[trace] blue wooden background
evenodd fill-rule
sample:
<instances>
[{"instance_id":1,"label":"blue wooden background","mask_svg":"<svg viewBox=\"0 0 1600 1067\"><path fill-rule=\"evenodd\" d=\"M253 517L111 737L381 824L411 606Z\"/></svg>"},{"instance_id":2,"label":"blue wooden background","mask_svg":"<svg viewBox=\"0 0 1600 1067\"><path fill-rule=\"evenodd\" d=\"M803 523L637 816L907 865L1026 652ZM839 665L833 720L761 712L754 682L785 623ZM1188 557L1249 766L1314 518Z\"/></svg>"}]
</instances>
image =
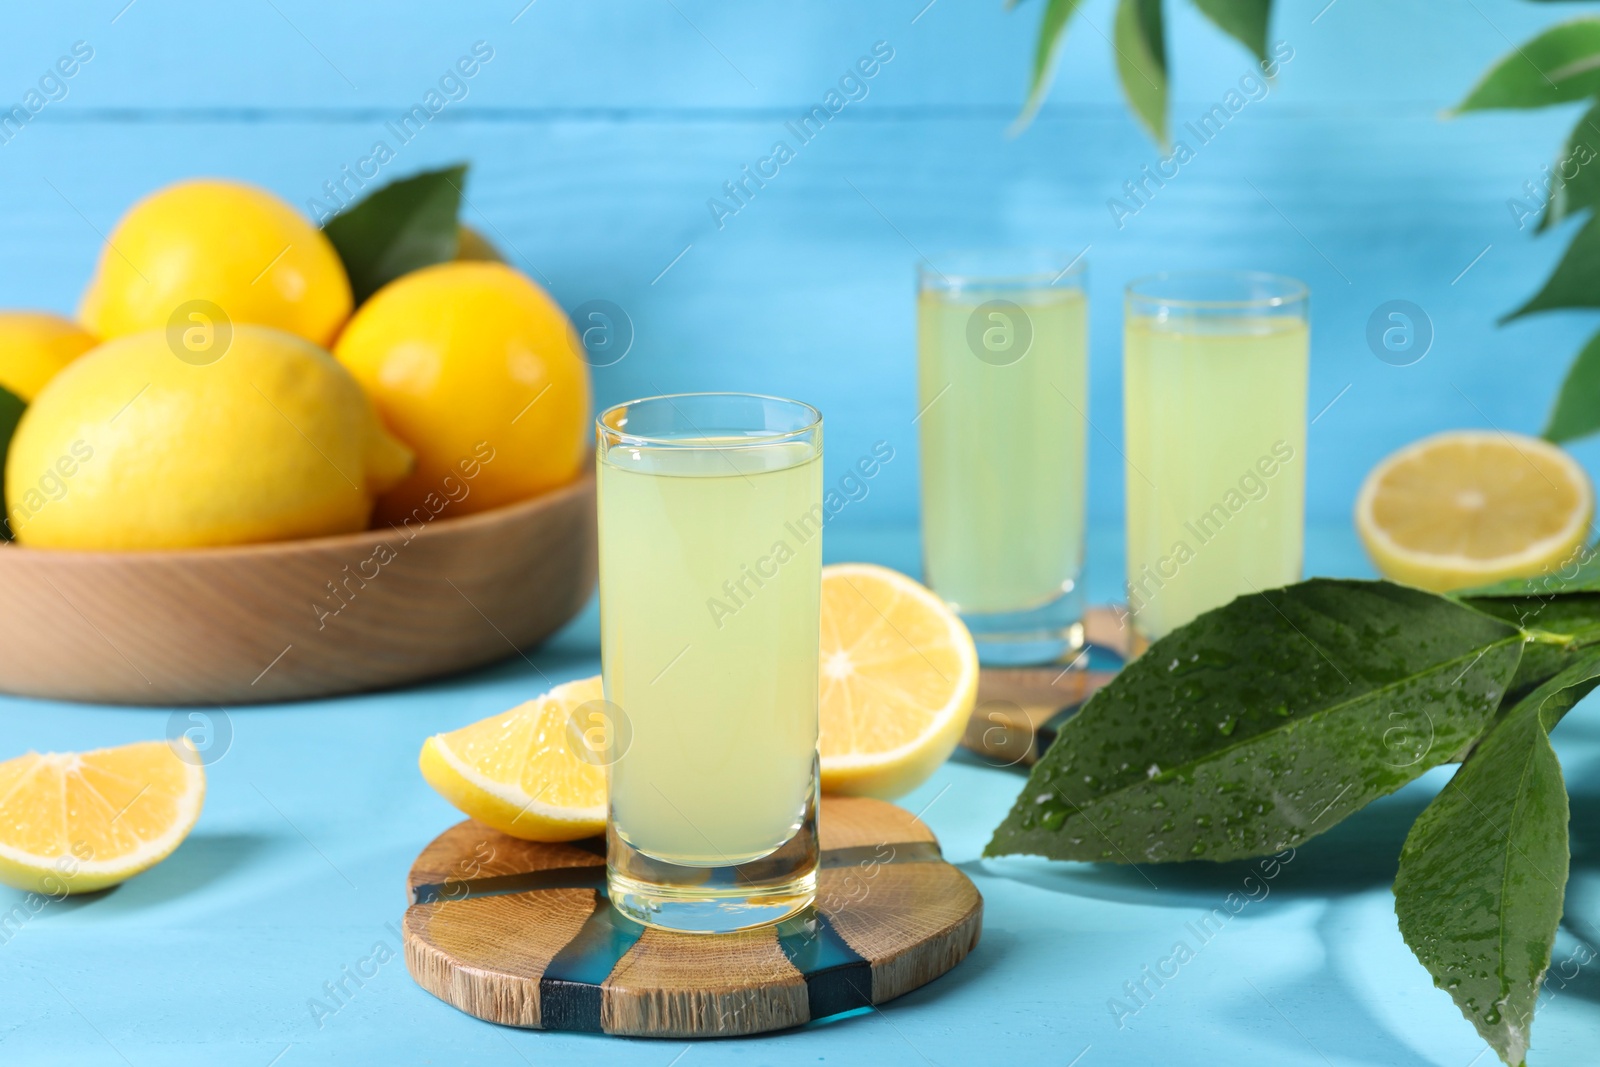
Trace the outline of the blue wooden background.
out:
<instances>
[{"instance_id":1,"label":"blue wooden background","mask_svg":"<svg viewBox=\"0 0 1600 1067\"><path fill-rule=\"evenodd\" d=\"M627 358L595 372L599 403L677 389L744 389L798 396L825 410L832 477L882 439L898 456L829 530L829 558L872 558L916 570L912 274L918 255L973 244L1088 249L1092 306L1091 493L1096 598L1115 596L1120 548L1120 285L1145 271L1247 266L1300 276L1313 288L1308 567L1323 574L1365 571L1347 519L1359 479L1382 454L1428 431L1478 425L1537 433L1564 369L1597 317L1565 312L1498 328L1495 319L1534 291L1563 248L1565 230L1535 240L1507 207L1554 157L1574 113L1444 117L1489 63L1542 26L1594 6L1487 0L1281 0L1271 36L1294 50L1268 97L1250 103L1123 227L1106 206L1158 153L1124 110L1111 73L1111 0L1086 2L1050 101L1025 135L1007 136L1023 92L1041 0L1006 14L999 0L714 3L709 0L506 0L498 3L101 0L6 6L0 36L0 106L18 102L77 40L94 54L36 116L0 144L0 305L71 310L109 227L144 192L194 173L246 177L304 207L384 139L396 153L381 177L470 159L469 218L570 308L598 298L625 308L636 337ZM407 692L233 713L236 749L212 770L213 791L197 836L166 864L103 899L58 907L0 948L0 1061L77 1063L522 1062L977 1062L1217 1062L1484 1065L1493 1061L1397 939L1387 887L1404 827L1442 779L1437 773L1329 837L1175 990L1120 1030L1103 1003L1248 872L1227 867L1130 872L975 858L1018 787L1016 778L959 758L912 798L989 900L984 945L955 975L881 1015L769 1040L687 1046L504 1032L470 1022L409 985L394 965L323 1029L306 1012L322 981L390 935L406 863L454 814L420 782L412 762L421 737L509 706L544 683L516 659L489 671ZM160 735L168 714L0 700L0 752L80 748ZM1253 59L1181 4L1170 4L1175 132L1254 70ZM856 99L720 228L706 204L781 139L879 41L894 52ZM1540 1010L1535 1063L1591 1063L1598 991L1591 966ZM1427 358L1402 368L1378 360L1365 339L1373 309L1398 298L1423 307L1436 334ZM596 670L592 613L535 659L557 682ZM1600 732L1591 706L1563 726L1563 757L1576 781L1600 767ZM1568 914L1596 915L1595 836L1584 830ZM404 146L388 126L434 89L456 96ZM478 41L494 53L470 80L439 82ZM1575 834L1600 817L1592 784L1574 796Z\"/></svg>"},{"instance_id":2,"label":"blue wooden background","mask_svg":"<svg viewBox=\"0 0 1600 1067\"><path fill-rule=\"evenodd\" d=\"M1117 225L1106 203L1159 154L1124 110L1111 71L1109 0L1089 2L1065 49L1054 94L1030 131L1006 135L1024 89L1039 3L1006 14L998 0L708 4L705 0L362 5L266 0L219 5L151 0L13 6L0 39L0 100L18 99L73 41L87 41L95 56L0 153L0 269L6 305L72 308L105 233L139 194L195 172L246 177L304 207L383 140L395 151L379 180L464 158L473 162L467 216L570 308L600 298L625 308L636 333L631 353L595 376L600 403L656 391L731 388L791 394L819 404L829 421L829 456L840 469L881 438L905 456L841 522L906 522L915 515L912 271L918 255L961 246L1020 244L1089 251L1093 341L1092 497L1097 518L1120 517L1120 288L1132 276L1164 268L1253 267L1301 276L1313 289L1312 414L1350 387L1311 429L1308 508L1313 520L1345 518L1361 476L1382 454L1428 430L1489 425L1537 433L1564 368L1596 317L1561 313L1499 329L1494 320L1534 291L1564 244L1563 230L1535 240L1506 206L1553 159L1573 115L1556 112L1444 118L1485 67L1540 26L1581 6L1486 0L1281 0L1271 36L1294 50L1270 95L1247 106L1137 214ZM1254 70L1254 60L1183 4L1171 5L1175 132ZM1436 331L1431 353L1409 368L1379 362L1364 337L1372 310L1393 298L1420 304ZM814 106L880 40L894 56L825 130L803 147L783 125ZM389 128L480 40L494 55L408 144ZM797 155L720 229L706 203L784 139Z\"/></svg>"}]
</instances>

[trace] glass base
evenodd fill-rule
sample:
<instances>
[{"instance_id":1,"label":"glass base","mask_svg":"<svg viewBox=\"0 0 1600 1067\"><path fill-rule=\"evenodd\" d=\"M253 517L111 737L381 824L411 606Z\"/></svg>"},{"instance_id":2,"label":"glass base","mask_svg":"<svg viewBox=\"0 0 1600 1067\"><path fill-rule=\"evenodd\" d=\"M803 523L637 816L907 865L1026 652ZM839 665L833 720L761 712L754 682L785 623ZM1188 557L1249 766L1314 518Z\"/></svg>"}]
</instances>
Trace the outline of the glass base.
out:
<instances>
[{"instance_id":1,"label":"glass base","mask_svg":"<svg viewBox=\"0 0 1600 1067\"><path fill-rule=\"evenodd\" d=\"M763 886L757 894L746 888L734 888L713 893L643 882L608 871L608 893L613 906L624 915L642 925L685 933L728 933L778 923L808 908L815 899L817 873L813 870L782 885Z\"/></svg>"},{"instance_id":2,"label":"glass base","mask_svg":"<svg viewBox=\"0 0 1600 1067\"><path fill-rule=\"evenodd\" d=\"M1070 661L1085 645L1083 622L1083 596L1079 584L1075 584L1049 603L1023 611L995 613L980 613L957 610L972 635L981 665L1007 667L1037 665Z\"/></svg>"},{"instance_id":3,"label":"glass base","mask_svg":"<svg viewBox=\"0 0 1600 1067\"><path fill-rule=\"evenodd\" d=\"M612 905L626 917L646 926L687 933L725 933L777 923L802 911L814 902L820 851L817 828L817 775L814 768L811 789L793 835L774 851L750 861L691 866L662 859L635 847L618 829L614 819L607 821L607 888Z\"/></svg>"}]
</instances>

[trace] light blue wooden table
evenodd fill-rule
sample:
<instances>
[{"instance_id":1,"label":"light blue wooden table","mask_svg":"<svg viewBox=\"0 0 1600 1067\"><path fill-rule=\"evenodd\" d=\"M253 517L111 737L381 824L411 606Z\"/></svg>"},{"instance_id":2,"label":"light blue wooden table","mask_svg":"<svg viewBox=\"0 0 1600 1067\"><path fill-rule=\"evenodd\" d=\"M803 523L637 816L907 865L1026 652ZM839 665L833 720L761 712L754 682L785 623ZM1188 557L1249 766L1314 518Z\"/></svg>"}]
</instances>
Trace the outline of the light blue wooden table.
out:
<instances>
[{"instance_id":1,"label":"light blue wooden table","mask_svg":"<svg viewBox=\"0 0 1600 1067\"><path fill-rule=\"evenodd\" d=\"M658 1067L721 1064L1070 1064L1248 1064L1485 1067L1495 1061L1400 941L1389 888L1406 828L1448 774L1439 770L1304 847L1271 878L1255 864L1117 867L978 857L1023 779L961 753L902 803L923 817L985 897L984 935L976 951L951 974L882 1008L772 1036L691 1043L510 1030L475 1021L423 992L406 973L395 928L406 903L404 876L417 850L460 816L425 786L414 764L422 738L508 707L543 688L541 672L557 682L598 672L597 622L592 610L541 651L488 670L409 690L324 702L230 710L231 748L209 770L209 798L196 832L165 864L94 900L49 905L0 946L0 1063L98 1065L505 1064L625 1064ZM1574 872L1556 961L1565 960L1600 919L1600 701L1591 700L1561 724L1558 747L1573 791ZM3 752L113 744L163 735L170 711L74 707L7 699L0 707ZM1592 962L1563 984L1552 980L1536 1021L1534 1065L1592 1065L1600 1011L1600 982ZM886 527L828 536L829 559L867 559L914 570L918 551L912 528ZM1325 573L1366 573L1351 536L1342 526L1311 530L1312 567ZM1205 919L1234 892L1249 902L1224 923ZM1115 529L1099 529L1099 558L1116 565ZM1177 942L1194 954L1170 979ZM0 889L0 912L22 896ZM345 974L378 972L357 986Z\"/></svg>"},{"instance_id":2,"label":"light blue wooden table","mask_svg":"<svg viewBox=\"0 0 1600 1067\"><path fill-rule=\"evenodd\" d=\"M71 309L107 230L137 195L196 172L249 178L308 210L384 139L395 152L382 177L470 158L467 217L570 308L600 298L624 307L636 332L628 357L595 373L597 401L694 388L754 389L812 400L827 416L830 478L882 439L897 457L828 530L826 556L918 569L911 287L914 261L948 246L1019 243L1088 251L1093 316L1091 593L1111 600L1120 574L1120 284L1143 271L1202 266L1256 267L1302 276L1314 290L1309 573L1368 575L1348 523L1355 487L1377 457L1428 431L1488 425L1536 433L1569 357L1595 325L1587 314L1546 316L1499 330L1493 320L1533 291L1564 245L1563 233L1534 241L1506 206L1554 155L1572 114L1440 118L1489 62L1569 7L1506 0L1283 0L1273 35L1295 49L1273 91L1243 111L1120 228L1106 203L1158 155L1126 116L1110 80L1110 0L1089 1L1051 103L1024 137L1005 136L1021 94L1039 0L1008 16L998 0L887 0L806 5L669 0L350 4L96 0L8 9L0 46L0 100L7 108L80 40L94 55L32 119L0 141L0 304ZM959 756L904 802L924 816L987 899L983 943L954 973L884 1009L772 1037L691 1044L510 1031L476 1022L424 994L392 958L329 1015L326 987L360 962L395 953L406 869L417 850L456 817L414 769L421 738L510 706L543 686L598 670L593 611L529 658L401 692L228 712L233 735L194 835L167 863L105 896L49 906L0 944L0 1064L625 1063L656 1067L759 1063L1257 1064L1482 1067L1494 1061L1400 942L1388 888L1406 826L1449 772L1439 771L1311 844L1267 884L1248 865L1120 868L977 858L1020 785L1018 776ZM1557 742L1573 792L1574 872L1558 963L1600 918L1600 707L1592 701L1562 723ZM171 713L0 699L0 755L116 744L163 734ZM865 90L733 215L708 206L880 41L894 52ZM1180 5L1172 8L1176 125L1206 110L1253 64ZM1593 1064L1600 1021L1600 978L1593 963L1548 993L1535 1027L1533 1064ZM1421 304L1436 330L1430 355L1409 368L1379 362L1364 340L1372 310L1392 298ZM1202 946L1188 926L1235 891L1259 896ZM433 88L449 102L403 145L389 127ZM440 86L441 75L480 41L494 53L472 79ZM1196 955L1162 986L1146 978L1182 939ZM1577 453L1600 470L1600 445Z\"/></svg>"}]
</instances>

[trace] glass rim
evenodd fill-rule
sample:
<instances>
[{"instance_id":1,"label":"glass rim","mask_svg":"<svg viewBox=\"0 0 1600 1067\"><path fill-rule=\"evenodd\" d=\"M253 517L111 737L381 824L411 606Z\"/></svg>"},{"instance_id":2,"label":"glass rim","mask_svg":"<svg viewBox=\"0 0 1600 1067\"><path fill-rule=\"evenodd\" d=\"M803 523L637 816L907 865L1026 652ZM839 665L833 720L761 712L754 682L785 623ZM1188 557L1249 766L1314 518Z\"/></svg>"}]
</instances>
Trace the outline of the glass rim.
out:
<instances>
[{"instance_id":1,"label":"glass rim","mask_svg":"<svg viewBox=\"0 0 1600 1067\"><path fill-rule=\"evenodd\" d=\"M938 250L937 257L953 264L951 271L941 271L933 258L922 256L917 263L918 287L944 290L1038 287L1045 288L1060 285L1067 279L1081 285L1086 273L1088 247L1074 254L1051 248L994 246ZM975 263L991 258L994 263L975 268Z\"/></svg>"},{"instance_id":2,"label":"glass rim","mask_svg":"<svg viewBox=\"0 0 1600 1067\"><path fill-rule=\"evenodd\" d=\"M1290 276L1260 271L1223 269L1155 272L1132 280L1124 287L1125 302L1139 301L1172 309L1213 310L1278 308L1307 302L1310 288L1303 282ZM1268 295L1235 299L1200 299L1166 296L1149 290L1152 286L1198 280L1230 280L1258 284L1279 290Z\"/></svg>"},{"instance_id":3,"label":"glass rim","mask_svg":"<svg viewBox=\"0 0 1600 1067\"><path fill-rule=\"evenodd\" d=\"M819 410L806 402L773 395L735 391L704 391L662 394L636 398L609 406L595 417L596 432L607 440L618 445L642 446L679 449L745 447L763 447L804 438L820 430L823 418ZM657 435L629 433L608 422L613 415L645 403L665 402L677 412L677 402L709 399L718 398L762 401L791 406L801 412L805 423L796 429L758 433L735 446L707 444L705 438L662 437Z\"/></svg>"}]
</instances>

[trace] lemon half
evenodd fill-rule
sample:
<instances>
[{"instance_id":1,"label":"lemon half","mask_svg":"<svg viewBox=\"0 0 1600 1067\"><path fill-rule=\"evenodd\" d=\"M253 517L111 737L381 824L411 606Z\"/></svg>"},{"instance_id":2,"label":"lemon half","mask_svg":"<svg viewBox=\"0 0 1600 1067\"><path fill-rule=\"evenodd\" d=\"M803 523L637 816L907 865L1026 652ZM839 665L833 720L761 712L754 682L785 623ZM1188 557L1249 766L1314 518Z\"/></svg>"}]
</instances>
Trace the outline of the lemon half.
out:
<instances>
[{"instance_id":1,"label":"lemon half","mask_svg":"<svg viewBox=\"0 0 1600 1067\"><path fill-rule=\"evenodd\" d=\"M858 563L829 565L822 570L821 697L821 771L823 792L891 798L909 792L929 777L946 760L962 736L975 701L979 667L973 640L961 620L930 590L906 576L884 567Z\"/></svg>"},{"instance_id":2,"label":"lemon half","mask_svg":"<svg viewBox=\"0 0 1600 1067\"><path fill-rule=\"evenodd\" d=\"M1442 593L1517 577L1533 577L1559 565L1585 542L1594 508L1594 490L1583 468L1566 451L1541 439L1495 431L1454 431L1427 437L1388 456L1366 477L1356 502L1355 521L1363 543L1380 572L1389 579Z\"/></svg>"}]
</instances>

